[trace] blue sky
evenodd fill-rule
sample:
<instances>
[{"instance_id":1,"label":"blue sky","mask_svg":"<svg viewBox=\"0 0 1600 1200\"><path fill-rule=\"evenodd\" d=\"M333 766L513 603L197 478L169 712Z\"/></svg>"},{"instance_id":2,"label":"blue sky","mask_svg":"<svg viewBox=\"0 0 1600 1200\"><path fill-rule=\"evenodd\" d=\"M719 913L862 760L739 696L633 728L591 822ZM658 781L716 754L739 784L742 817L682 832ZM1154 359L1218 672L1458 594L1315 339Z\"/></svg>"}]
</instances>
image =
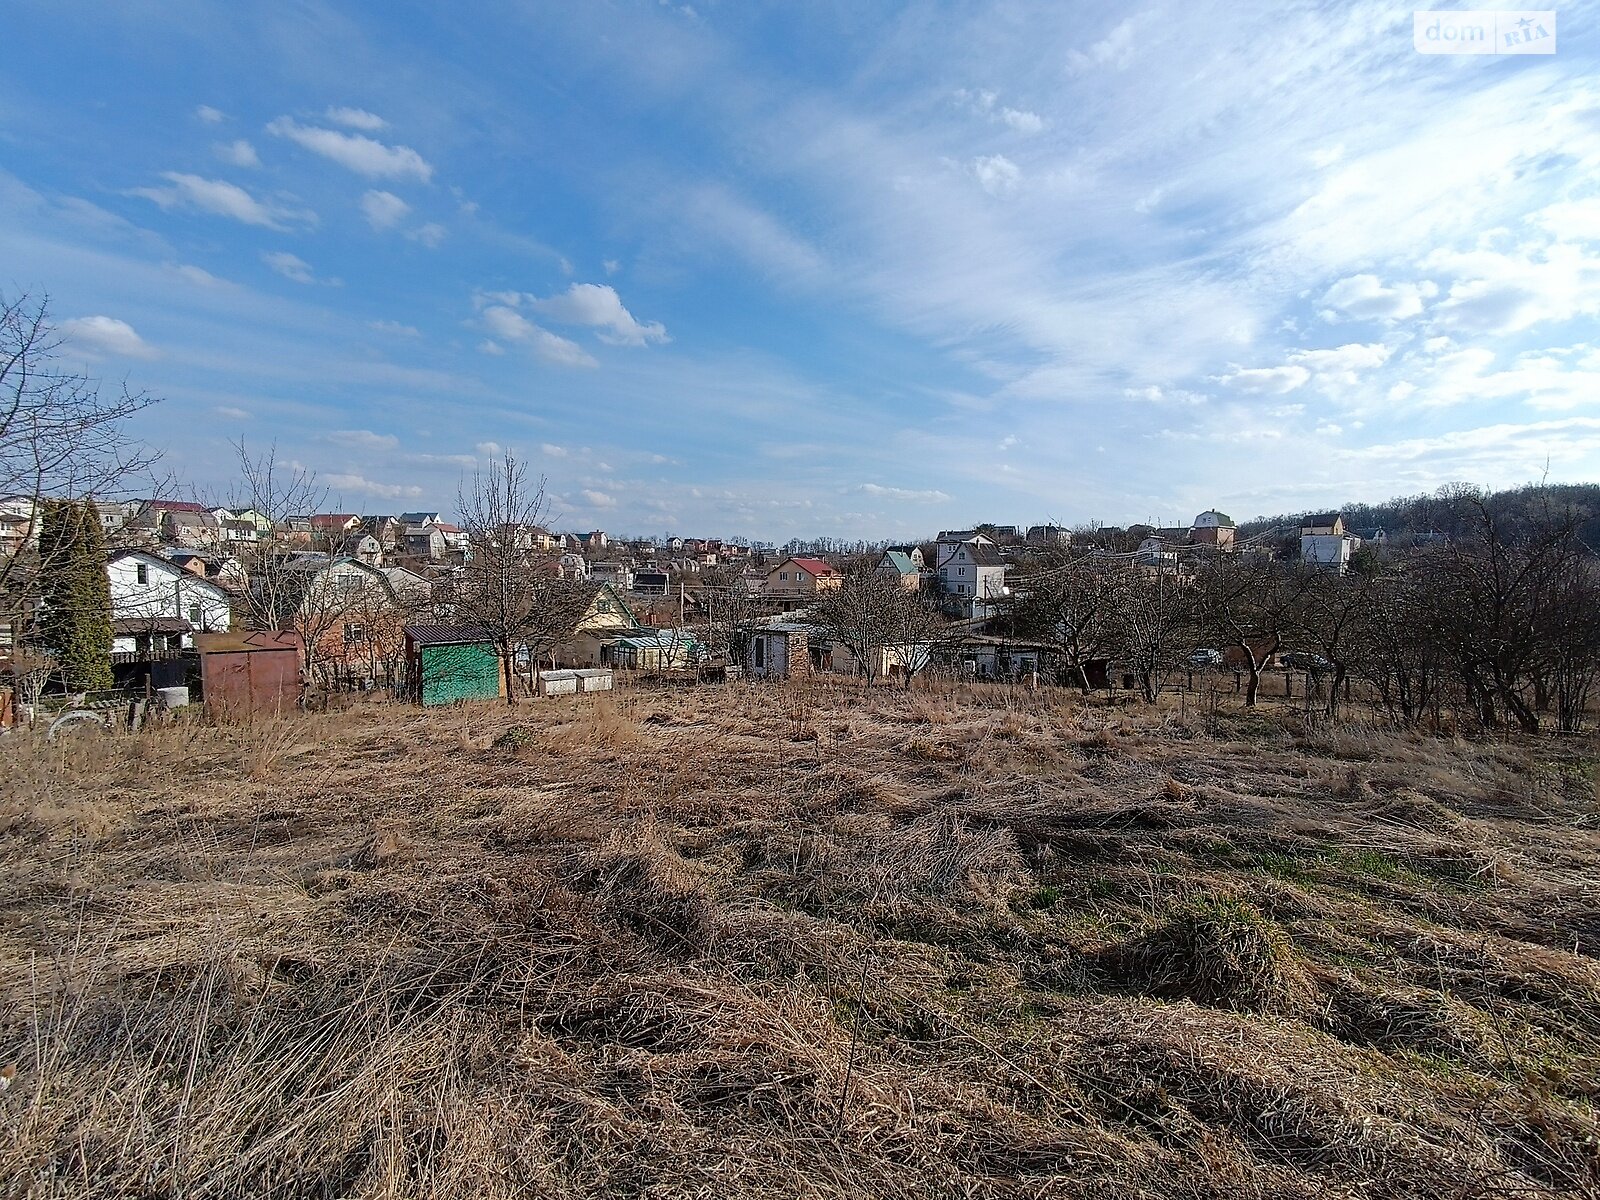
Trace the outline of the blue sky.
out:
<instances>
[{"instance_id":1,"label":"blue sky","mask_svg":"<svg viewBox=\"0 0 1600 1200\"><path fill-rule=\"evenodd\" d=\"M463 473L510 447L546 472L560 527L709 535L911 537L974 521L1180 521L1214 505L1239 517L1426 490L1447 481L1600 480L1600 73L1592 3L1561 9L1555 56L1418 56L1409 9L1374 4L795 4L641 0L456 5L23 0L9 7L0 95L0 287L48 292L72 359L113 387L124 379L166 398L138 426L194 487L225 488L235 437L315 469L343 511L451 508Z\"/></svg>"}]
</instances>

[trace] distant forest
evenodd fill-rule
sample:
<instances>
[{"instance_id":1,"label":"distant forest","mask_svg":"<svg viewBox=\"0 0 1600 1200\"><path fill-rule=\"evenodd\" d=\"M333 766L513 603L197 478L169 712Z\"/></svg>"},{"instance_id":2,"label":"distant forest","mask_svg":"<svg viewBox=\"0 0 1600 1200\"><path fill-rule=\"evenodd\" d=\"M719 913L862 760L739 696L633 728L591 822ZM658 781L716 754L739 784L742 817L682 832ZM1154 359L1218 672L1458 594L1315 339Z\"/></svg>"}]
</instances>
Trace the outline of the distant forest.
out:
<instances>
[{"instance_id":1,"label":"distant forest","mask_svg":"<svg viewBox=\"0 0 1600 1200\"><path fill-rule=\"evenodd\" d=\"M1428 494L1395 498L1378 504L1346 503L1338 508L1348 530L1382 528L1393 544L1401 544L1435 532L1455 538L1465 533L1465 515L1458 501L1462 495L1476 491L1464 485L1453 485ZM1486 498L1488 509L1509 535L1531 527L1546 510L1563 511L1570 509L1583 517L1578 536L1590 549L1600 553L1600 484L1568 484L1530 485L1497 492L1476 492ZM1286 537L1298 538L1298 524L1306 512L1259 517L1239 524L1238 535L1244 539L1280 527Z\"/></svg>"}]
</instances>

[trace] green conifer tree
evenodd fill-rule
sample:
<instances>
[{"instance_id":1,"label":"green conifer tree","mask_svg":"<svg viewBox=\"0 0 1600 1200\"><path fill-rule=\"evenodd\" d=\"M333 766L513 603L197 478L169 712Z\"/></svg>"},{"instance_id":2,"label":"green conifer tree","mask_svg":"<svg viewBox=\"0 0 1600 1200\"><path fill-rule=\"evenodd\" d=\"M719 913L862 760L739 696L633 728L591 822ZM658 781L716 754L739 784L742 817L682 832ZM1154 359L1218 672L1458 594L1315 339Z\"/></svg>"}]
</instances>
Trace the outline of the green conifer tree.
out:
<instances>
[{"instance_id":1,"label":"green conifer tree","mask_svg":"<svg viewBox=\"0 0 1600 1200\"><path fill-rule=\"evenodd\" d=\"M52 652L67 690L77 692L109 689L113 684L110 657L113 640L103 532L96 509L89 501L48 501L44 508L39 536L41 613L40 630L42 644Z\"/></svg>"}]
</instances>

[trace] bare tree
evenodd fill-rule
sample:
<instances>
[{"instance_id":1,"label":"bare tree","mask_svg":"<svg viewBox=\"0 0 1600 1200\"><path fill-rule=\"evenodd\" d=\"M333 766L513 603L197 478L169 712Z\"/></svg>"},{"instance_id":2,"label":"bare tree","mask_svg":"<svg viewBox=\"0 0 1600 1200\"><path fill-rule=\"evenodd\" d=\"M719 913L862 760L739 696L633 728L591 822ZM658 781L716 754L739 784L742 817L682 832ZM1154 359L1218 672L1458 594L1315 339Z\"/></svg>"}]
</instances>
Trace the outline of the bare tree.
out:
<instances>
[{"instance_id":1,"label":"bare tree","mask_svg":"<svg viewBox=\"0 0 1600 1200\"><path fill-rule=\"evenodd\" d=\"M880 675L880 667L892 671L897 667L907 683L931 661L936 642L941 640L945 624L920 595L905 588L896 574L878 570L868 562L843 578L839 586L824 592L812 607L813 618L834 640L848 648L869 684Z\"/></svg>"},{"instance_id":2,"label":"bare tree","mask_svg":"<svg viewBox=\"0 0 1600 1200\"><path fill-rule=\"evenodd\" d=\"M596 589L586 581L562 577L556 553L538 549L530 530L546 523L546 479L533 476L528 465L510 453L474 475L470 488L463 487L458 497L461 526L468 540L467 558L454 580L454 603L458 621L481 627L494 643L501 660L507 703L515 703L515 665L519 652L526 653L530 676L538 660L571 634L587 612Z\"/></svg>"},{"instance_id":3,"label":"bare tree","mask_svg":"<svg viewBox=\"0 0 1600 1200\"><path fill-rule=\"evenodd\" d=\"M1288 570L1269 560L1233 555L1218 555L1198 570L1193 594L1195 615L1208 636L1239 650L1249 674L1244 704L1255 706L1263 668L1284 646L1287 635L1302 625L1305 594L1312 578L1307 572Z\"/></svg>"},{"instance_id":4,"label":"bare tree","mask_svg":"<svg viewBox=\"0 0 1600 1200\"><path fill-rule=\"evenodd\" d=\"M1386 584L1381 578L1369 575L1342 575L1326 571L1308 579L1301 625L1303 639L1328 661L1328 689L1323 709L1330 718L1337 715L1342 691L1358 659L1373 643L1373 624L1377 597Z\"/></svg>"},{"instance_id":5,"label":"bare tree","mask_svg":"<svg viewBox=\"0 0 1600 1200\"><path fill-rule=\"evenodd\" d=\"M64 340L50 321L48 298L22 294L10 300L0 295L0 501L7 502L19 524L16 552L0 556L0 624L9 624L15 641L22 641L38 602L36 583L43 567L37 541L44 500L53 497L109 502L125 498L133 486L160 487L153 474L160 455L128 436L127 421L156 402L152 396L123 388L117 397L103 398L95 380L57 366Z\"/></svg>"},{"instance_id":6,"label":"bare tree","mask_svg":"<svg viewBox=\"0 0 1600 1200\"><path fill-rule=\"evenodd\" d=\"M702 588L700 594L706 610L705 637L708 651L731 665L744 663L751 638L759 623L758 605L741 579L735 579L729 585Z\"/></svg>"},{"instance_id":7,"label":"bare tree","mask_svg":"<svg viewBox=\"0 0 1600 1200\"><path fill-rule=\"evenodd\" d=\"M238 474L222 505L235 512L255 512L270 523L270 530L258 530L258 537L241 550L249 582L241 598L249 628L272 630L288 628L298 615L306 594L307 558L316 554L326 564L334 558L325 548L318 552L290 526L290 518L313 514L327 502L328 490L317 482L315 471L278 460L275 443L257 455L242 439L231 444L235 452Z\"/></svg>"},{"instance_id":8,"label":"bare tree","mask_svg":"<svg viewBox=\"0 0 1600 1200\"><path fill-rule=\"evenodd\" d=\"M1473 489L1456 488L1446 495L1462 535L1446 548L1423 555L1422 566L1442 601L1433 631L1451 659L1452 666L1482 725L1498 726L1502 710L1524 733L1538 732L1541 712L1549 706L1551 651L1558 640L1581 651L1587 637L1572 599L1583 594L1588 554L1577 538L1582 516L1569 506L1559 507L1538 493L1521 530L1507 529L1486 495Z\"/></svg>"},{"instance_id":9,"label":"bare tree","mask_svg":"<svg viewBox=\"0 0 1600 1200\"><path fill-rule=\"evenodd\" d=\"M1185 645L1191 643L1193 597L1188 584L1175 574L1160 569L1152 572L1137 568L1125 568L1112 638L1122 659L1133 672L1146 702L1155 703L1161 677L1175 667Z\"/></svg>"},{"instance_id":10,"label":"bare tree","mask_svg":"<svg viewBox=\"0 0 1600 1200\"><path fill-rule=\"evenodd\" d=\"M1091 660L1110 658L1128 632L1126 602L1135 575L1129 568L1101 559L1060 553L1051 549L1040 556L1040 569L1015 580L1014 597L1001 606L1019 633L1052 645L1077 685L1086 693L1089 689L1087 665Z\"/></svg>"}]
</instances>

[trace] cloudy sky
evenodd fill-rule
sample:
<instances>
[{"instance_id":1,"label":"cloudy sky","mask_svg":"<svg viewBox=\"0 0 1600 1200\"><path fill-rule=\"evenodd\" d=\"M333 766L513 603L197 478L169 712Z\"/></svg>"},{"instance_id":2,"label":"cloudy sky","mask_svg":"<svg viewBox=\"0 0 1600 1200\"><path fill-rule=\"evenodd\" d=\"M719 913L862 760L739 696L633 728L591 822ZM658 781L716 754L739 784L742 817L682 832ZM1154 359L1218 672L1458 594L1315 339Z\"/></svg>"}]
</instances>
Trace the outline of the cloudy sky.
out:
<instances>
[{"instance_id":1,"label":"cloudy sky","mask_svg":"<svg viewBox=\"0 0 1600 1200\"><path fill-rule=\"evenodd\" d=\"M760 3L755 0L415 3L16 0L9 8L0 96L0 288L48 293L72 360L114 388L124 379L166 398L139 426L196 488L222 487L237 437L314 468L344 510L451 509L462 476L508 448L547 473L561 527L710 535L907 537L973 521L1179 521L1214 505L1239 517L1417 492L1451 481L1600 480L1600 46L1592 3L1561 8L1555 56L1419 56L1409 8L1369 4Z\"/></svg>"}]
</instances>

